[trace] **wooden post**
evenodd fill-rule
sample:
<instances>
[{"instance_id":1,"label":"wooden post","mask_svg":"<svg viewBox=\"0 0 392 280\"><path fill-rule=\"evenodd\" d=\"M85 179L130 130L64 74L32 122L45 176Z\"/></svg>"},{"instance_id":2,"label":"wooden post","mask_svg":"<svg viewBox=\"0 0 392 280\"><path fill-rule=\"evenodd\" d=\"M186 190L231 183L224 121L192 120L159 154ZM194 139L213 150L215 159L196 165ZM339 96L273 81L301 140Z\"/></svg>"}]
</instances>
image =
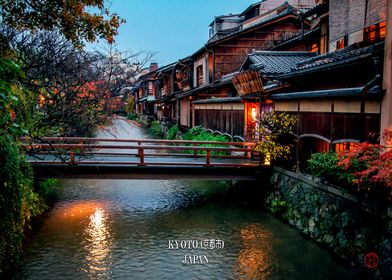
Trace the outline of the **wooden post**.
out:
<instances>
[{"instance_id":1,"label":"wooden post","mask_svg":"<svg viewBox=\"0 0 392 280\"><path fill-rule=\"evenodd\" d=\"M206 164L209 165L210 165L211 159L211 151L210 150L206 150Z\"/></svg>"},{"instance_id":2,"label":"wooden post","mask_svg":"<svg viewBox=\"0 0 392 280\"><path fill-rule=\"evenodd\" d=\"M80 154L83 154L84 152L83 146L80 148ZM84 145L83 144L83 140L80 140L79 143L80 145Z\"/></svg>"},{"instance_id":3,"label":"wooden post","mask_svg":"<svg viewBox=\"0 0 392 280\"><path fill-rule=\"evenodd\" d=\"M139 148L138 153L136 156L136 157L140 157L140 150ZM138 142L138 146L141 146L141 142L139 140Z\"/></svg>"},{"instance_id":4,"label":"wooden post","mask_svg":"<svg viewBox=\"0 0 392 280\"><path fill-rule=\"evenodd\" d=\"M248 151L247 153L246 151L246 157L249 159L253 158L252 157L252 151ZM245 145L244 148L250 148L250 146Z\"/></svg>"},{"instance_id":5,"label":"wooden post","mask_svg":"<svg viewBox=\"0 0 392 280\"><path fill-rule=\"evenodd\" d=\"M143 166L145 165L144 160L144 150L145 149L141 148L137 151L139 151L138 154L140 158L140 161L139 166Z\"/></svg>"},{"instance_id":6,"label":"wooden post","mask_svg":"<svg viewBox=\"0 0 392 280\"><path fill-rule=\"evenodd\" d=\"M70 151L70 164L75 164L75 156L74 151L72 148Z\"/></svg>"}]
</instances>

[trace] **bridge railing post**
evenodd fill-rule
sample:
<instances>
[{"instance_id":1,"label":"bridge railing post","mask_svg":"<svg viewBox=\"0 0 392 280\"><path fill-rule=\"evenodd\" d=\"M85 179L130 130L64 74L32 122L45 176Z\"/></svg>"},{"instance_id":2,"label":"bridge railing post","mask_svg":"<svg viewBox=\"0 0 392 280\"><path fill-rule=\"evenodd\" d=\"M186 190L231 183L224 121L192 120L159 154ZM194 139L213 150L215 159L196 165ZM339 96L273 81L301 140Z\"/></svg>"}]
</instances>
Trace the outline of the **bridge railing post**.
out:
<instances>
[{"instance_id":1,"label":"bridge railing post","mask_svg":"<svg viewBox=\"0 0 392 280\"><path fill-rule=\"evenodd\" d=\"M139 148L138 153L136 156L136 157L140 157L140 150ZM138 146L141 146L141 142L139 141L137 142Z\"/></svg>"},{"instance_id":2,"label":"bridge railing post","mask_svg":"<svg viewBox=\"0 0 392 280\"><path fill-rule=\"evenodd\" d=\"M75 164L75 154L73 149L71 149L70 152L70 164Z\"/></svg>"},{"instance_id":3,"label":"bridge railing post","mask_svg":"<svg viewBox=\"0 0 392 280\"><path fill-rule=\"evenodd\" d=\"M138 155L140 159L139 166L143 166L145 165L144 160L144 150L143 148L139 148L138 151Z\"/></svg>"},{"instance_id":4,"label":"bridge railing post","mask_svg":"<svg viewBox=\"0 0 392 280\"><path fill-rule=\"evenodd\" d=\"M211 152L208 148L206 151L206 164L209 165L210 165L211 161Z\"/></svg>"},{"instance_id":5,"label":"bridge railing post","mask_svg":"<svg viewBox=\"0 0 392 280\"><path fill-rule=\"evenodd\" d=\"M79 143L81 146L80 151L80 155L84 155L84 150L83 146L84 142L83 140L80 140Z\"/></svg>"},{"instance_id":6,"label":"bridge railing post","mask_svg":"<svg viewBox=\"0 0 392 280\"><path fill-rule=\"evenodd\" d=\"M197 151L195 148L193 152L193 157L197 157ZM197 146L196 143L193 143L193 146L196 147Z\"/></svg>"}]
</instances>

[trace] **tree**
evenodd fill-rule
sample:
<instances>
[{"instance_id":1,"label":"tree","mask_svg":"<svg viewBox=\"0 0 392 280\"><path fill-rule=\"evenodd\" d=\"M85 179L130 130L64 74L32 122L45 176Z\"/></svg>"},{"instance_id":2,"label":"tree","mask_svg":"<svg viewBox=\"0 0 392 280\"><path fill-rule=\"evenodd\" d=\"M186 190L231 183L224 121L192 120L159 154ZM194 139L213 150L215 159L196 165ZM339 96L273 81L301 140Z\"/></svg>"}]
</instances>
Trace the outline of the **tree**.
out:
<instances>
[{"instance_id":1,"label":"tree","mask_svg":"<svg viewBox=\"0 0 392 280\"><path fill-rule=\"evenodd\" d=\"M258 127L257 135L258 141L256 145L255 150L259 152L266 157L267 160L287 159L290 155L293 145L288 139L292 139L293 129L296 122L296 117L286 113L273 111L270 112L262 112L260 116L257 121Z\"/></svg>"},{"instance_id":2,"label":"tree","mask_svg":"<svg viewBox=\"0 0 392 280\"><path fill-rule=\"evenodd\" d=\"M359 190L367 192L370 191L386 191L388 199L392 200L392 150L388 147L383 145L364 142L359 144L351 150L342 152L338 154L338 160L339 158L338 166L343 167L345 171L350 173L352 177L351 184ZM391 143L392 137L392 131L386 130L382 134L383 143Z\"/></svg>"},{"instance_id":3,"label":"tree","mask_svg":"<svg viewBox=\"0 0 392 280\"><path fill-rule=\"evenodd\" d=\"M2 24L6 24L20 30L29 30L33 31L40 30L57 30L76 45L83 46L83 40L90 42L94 42L99 38L103 39L110 43L114 43L114 38L117 34L117 30L120 24L124 22L116 13L112 13L104 6L104 0L4 0L0 0L0 15ZM97 12L88 12L87 10L93 11Z\"/></svg>"},{"instance_id":4,"label":"tree","mask_svg":"<svg viewBox=\"0 0 392 280\"><path fill-rule=\"evenodd\" d=\"M97 57L82 50L84 41L92 42L100 38L112 43L122 20L115 14L110 12L105 8L103 0L0 0L0 26L3 30L0 34L0 202L0 278L8 278L4 273L13 266L21 252L24 230L33 216L39 214L45 207L34 186L34 179L31 168L26 160L18 139L29 131L39 130L41 126L47 127L48 115L50 111L53 118L57 112L61 116L66 111L65 106L75 106L81 97L78 88L82 88L87 82L98 79L97 73L91 65ZM41 107L37 110L37 96L43 104L58 109L51 111ZM90 13L85 10L94 10L98 12ZM45 33L40 30L50 31Z\"/></svg>"},{"instance_id":5,"label":"tree","mask_svg":"<svg viewBox=\"0 0 392 280\"><path fill-rule=\"evenodd\" d=\"M0 31L8 41L26 77L22 81L24 88L37 95L29 97L31 106L39 106L34 116L39 117L39 130L34 131L34 127L30 126L30 136L36 137L40 134L50 133L59 135L76 136L90 135L95 127L104 123L107 119L111 112L118 110L123 106L124 89L130 86L130 80L147 62L153 54L149 52L132 53L128 52L118 52L111 47L88 52L83 49L75 47L70 41L56 31L39 31L33 33L29 31L18 31L5 25Z\"/></svg>"}]
</instances>

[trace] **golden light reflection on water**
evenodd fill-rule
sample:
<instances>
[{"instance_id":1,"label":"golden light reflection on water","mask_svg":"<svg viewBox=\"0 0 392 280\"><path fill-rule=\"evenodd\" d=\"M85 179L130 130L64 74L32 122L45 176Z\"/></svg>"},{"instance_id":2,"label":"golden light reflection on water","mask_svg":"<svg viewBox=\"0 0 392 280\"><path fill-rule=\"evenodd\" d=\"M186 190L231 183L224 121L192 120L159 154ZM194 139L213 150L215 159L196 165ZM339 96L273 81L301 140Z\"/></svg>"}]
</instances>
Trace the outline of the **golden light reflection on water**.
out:
<instances>
[{"instance_id":1,"label":"golden light reflection on water","mask_svg":"<svg viewBox=\"0 0 392 280\"><path fill-rule=\"evenodd\" d=\"M74 231L81 233L81 247L83 251L82 256L84 256L85 260L82 264L81 270L85 272L90 279L105 279L110 278L111 260L112 234L108 224L109 220L107 213L105 211L105 206L103 203L94 201L79 201L67 204L66 204L54 211L54 219L59 230L66 230L72 227ZM80 235L76 233L78 237Z\"/></svg>"},{"instance_id":2,"label":"golden light reflection on water","mask_svg":"<svg viewBox=\"0 0 392 280\"><path fill-rule=\"evenodd\" d=\"M74 220L79 220L87 218L95 212L97 208L102 207L100 206L102 205L97 202L93 201L84 201L80 202L74 203L69 203L57 211L60 211L56 213L55 217L57 221L62 221L62 220L70 222L74 222Z\"/></svg>"},{"instance_id":3,"label":"golden light reflection on water","mask_svg":"<svg viewBox=\"0 0 392 280\"><path fill-rule=\"evenodd\" d=\"M271 276L273 260L274 256L271 239L271 233L262 228L261 225L251 224L240 230L240 236L243 244L236 263L234 270L239 279L266 279Z\"/></svg>"},{"instance_id":4,"label":"golden light reflection on water","mask_svg":"<svg viewBox=\"0 0 392 280\"><path fill-rule=\"evenodd\" d=\"M96 278L107 277L111 266L111 254L112 239L110 231L108 225L108 218L103 208L97 207L94 211L90 216L90 221L85 231L86 240L84 248L87 252L86 261L87 259L87 271L91 277Z\"/></svg>"}]
</instances>

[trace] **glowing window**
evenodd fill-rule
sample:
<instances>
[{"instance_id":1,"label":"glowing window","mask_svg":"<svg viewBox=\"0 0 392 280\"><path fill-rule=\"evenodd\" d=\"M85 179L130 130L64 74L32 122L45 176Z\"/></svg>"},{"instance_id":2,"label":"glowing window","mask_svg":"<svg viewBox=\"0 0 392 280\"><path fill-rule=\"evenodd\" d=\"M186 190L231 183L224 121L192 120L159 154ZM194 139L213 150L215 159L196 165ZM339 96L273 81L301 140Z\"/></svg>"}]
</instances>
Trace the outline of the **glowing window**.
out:
<instances>
[{"instance_id":1,"label":"glowing window","mask_svg":"<svg viewBox=\"0 0 392 280\"><path fill-rule=\"evenodd\" d=\"M336 42L336 49L343 49L345 46L344 38L341 39Z\"/></svg>"},{"instance_id":2,"label":"glowing window","mask_svg":"<svg viewBox=\"0 0 392 280\"><path fill-rule=\"evenodd\" d=\"M342 142L344 143L339 143L335 144L335 152L351 151L352 150L357 146L358 146L358 143L354 142Z\"/></svg>"},{"instance_id":3,"label":"glowing window","mask_svg":"<svg viewBox=\"0 0 392 280\"><path fill-rule=\"evenodd\" d=\"M317 43L313 43L310 50L312 52L318 52L319 48L318 49L318 44Z\"/></svg>"},{"instance_id":4,"label":"glowing window","mask_svg":"<svg viewBox=\"0 0 392 280\"><path fill-rule=\"evenodd\" d=\"M365 41L372 43L373 42L384 39L386 35L386 23L385 21L365 28L365 33L364 31L365 37Z\"/></svg>"}]
</instances>

